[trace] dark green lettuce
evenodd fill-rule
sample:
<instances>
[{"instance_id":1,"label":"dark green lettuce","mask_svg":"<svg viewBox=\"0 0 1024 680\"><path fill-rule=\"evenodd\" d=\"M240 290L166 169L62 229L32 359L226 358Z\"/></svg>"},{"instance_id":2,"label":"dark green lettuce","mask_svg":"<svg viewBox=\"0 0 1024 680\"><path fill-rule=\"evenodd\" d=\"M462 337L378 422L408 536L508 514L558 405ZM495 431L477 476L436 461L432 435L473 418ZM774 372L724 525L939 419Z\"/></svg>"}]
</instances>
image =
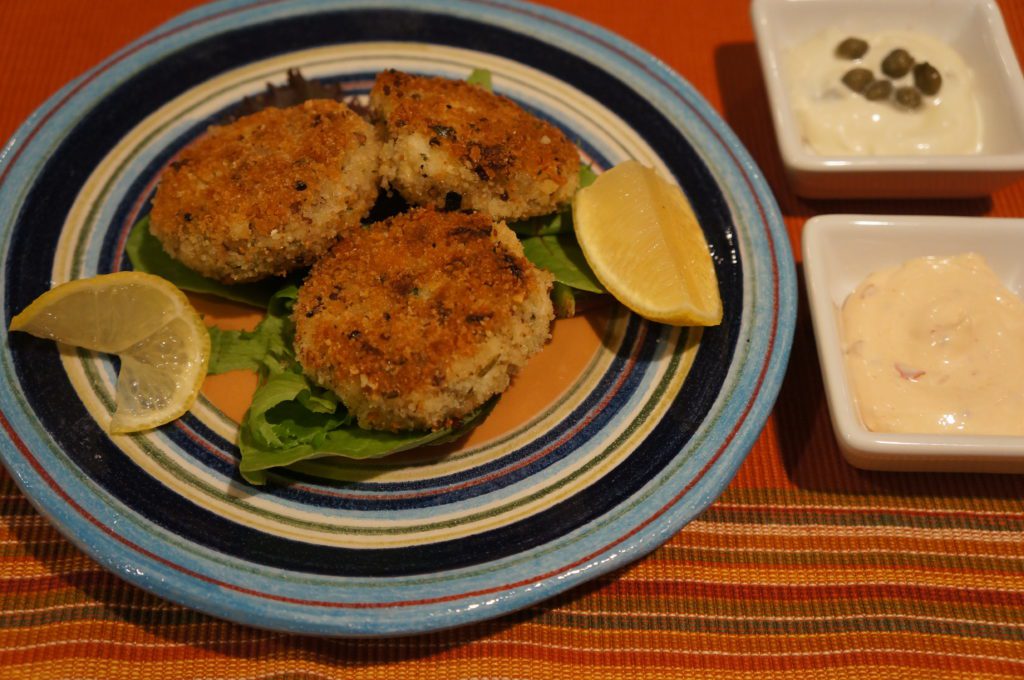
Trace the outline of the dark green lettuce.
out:
<instances>
[{"instance_id":1,"label":"dark green lettuce","mask_svg":"<svg viewBox=\"0 0 1024 680\"><path fill-rule=\"evenodd\" d=\"M474 69L466 79L467 83L483 88L489 92L493 92L492 79L492 73L487 69Z\"/></svg>"}]
</instances>

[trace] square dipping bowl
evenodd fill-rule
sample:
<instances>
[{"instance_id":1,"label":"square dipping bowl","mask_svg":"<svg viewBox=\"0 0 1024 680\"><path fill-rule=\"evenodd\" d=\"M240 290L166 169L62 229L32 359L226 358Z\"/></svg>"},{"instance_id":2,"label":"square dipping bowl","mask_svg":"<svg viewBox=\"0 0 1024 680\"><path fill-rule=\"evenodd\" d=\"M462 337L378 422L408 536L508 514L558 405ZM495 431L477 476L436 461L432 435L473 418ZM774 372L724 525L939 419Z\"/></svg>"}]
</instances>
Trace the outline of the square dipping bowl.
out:
<instances>
[{"instance_id":1,"label":"square dipping bowl","mask_svg":"<svg viewBox=\"0 0 1024 680\"><path fill-rule=\"evenodd\" d=\"M1024 80L996 0L752 0L751 15L781 157L794 192L809 198L885 198L966 197L984 195L1024 177ZM981 121L981 152L952 155L820 155L805 143L794 105L785 62L787 53L828 29L836 29L845 35L866 37L883 30L904 30L927 34L957 51L972 72Z\"/></svg>"},{"instance_id":2,"label":"square dipping bowl","mask_svg":"<svg viewBox=\"0 0 1024 680\"><path fill-rule=\"evenodd\" d=\"M981 254L1006 287L1020 297L1024 291L1024 219L905 216L828 215L811 218L804 227L802 248L804 273L819 359L832 423L841 452L852 465L868 470L1024 473L1024 436L977 436L942 434L897 434L869 431L861 421L849 381L844 359L840 323L840 308L849 294L870 274L922 256L949 256L972 252Z\"/></svg>"}]
</instances>

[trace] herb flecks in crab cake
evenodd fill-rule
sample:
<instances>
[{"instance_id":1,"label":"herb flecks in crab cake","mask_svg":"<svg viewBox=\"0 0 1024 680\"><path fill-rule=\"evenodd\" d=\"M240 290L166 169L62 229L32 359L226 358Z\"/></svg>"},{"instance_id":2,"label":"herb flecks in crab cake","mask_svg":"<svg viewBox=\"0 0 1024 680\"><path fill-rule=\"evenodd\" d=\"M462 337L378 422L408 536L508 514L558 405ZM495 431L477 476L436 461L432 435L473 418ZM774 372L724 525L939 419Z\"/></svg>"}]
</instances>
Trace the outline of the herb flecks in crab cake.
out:
<instances>
[{"instance_id":1,"label":"herb flecks in crab cake","mask_svg":"<svg viewBox=\"0 0 1024 680\"><path fill-rule=\"evenodd\" d=\"M184 149L162 174L152 208L150 230L170 255L206 277L226 283L250 282L307 266L328 250L340 234L357 227L378 197L378 161L380 146L373 127L343 103L327 100L311 100L290 108L270 108L238 119L226 125L214 126Z\"/></svg>"},{"instance_id":2,"label":"herb flecks in crab cake","mask_svg":"<svg viewBox=\"0 0 1024 680\"><path fill-rule=\"evenodd\" d=\"M414 75L391 70L379 73L370 95L370 116L381 129L384 139L381 166L382 181L411 203L446 208L458 207L482 211L497 219L517 219L553 213L569 203L578 185L579 154L574 146L557 127L527 112L511 100L464 81Z\"/></svg>"},{"instance_id":3,"label":"herb flecks in crab cake","mask_svg":"<svg viewBox=\"0 0 1024 680\"><path fill-rule=\"evenodd\" d=\"M511 377L548 341L553 314L550 297L551 275L535 267L524 257L521 245L511 230L481 213L437 211L431 208L418 208L347 234L326 256L316 263L301 288L294 310L296 354L305 372L316 382L336 392L362 428L395 431L451 427L509 385Z\"/></svg>"}]
</instances>

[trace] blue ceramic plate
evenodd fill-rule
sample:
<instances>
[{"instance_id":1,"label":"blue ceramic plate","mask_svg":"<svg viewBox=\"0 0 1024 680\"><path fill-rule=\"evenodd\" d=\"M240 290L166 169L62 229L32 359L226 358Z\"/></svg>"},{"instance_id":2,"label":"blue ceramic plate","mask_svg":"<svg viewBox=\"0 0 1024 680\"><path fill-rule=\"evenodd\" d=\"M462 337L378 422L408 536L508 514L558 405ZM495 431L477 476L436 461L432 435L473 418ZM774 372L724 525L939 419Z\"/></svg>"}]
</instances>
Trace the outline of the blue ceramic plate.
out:
<instances>
[{"instance_id":1,"label":"blue ceramic plate","mask_svg":"<svg viewBox=\"0 0 1024 680\"><path fill-rule=\"evenodd\" d=\"M175 152L240 100L284 79L289 68L366 93L377 71L390 67L463 79L474 67L492 70L495 89L563 128L598 171L632 157L677 180L694 206L714 254L725 310L723 325L703 331L663 327L621 311L600 317L599 338L557 395L537 402L535 415L495 437L428 455L361 463L327 462L278 476L265 488L248 487L236 473L235 423L205 398L182 420L144 435L110 437L103 429L112 407L115 366L106 358L17 334L6 338L2 355L2 458L30 499L74 542L100 563L146 590L217 616L262 627L313 634L364 636L423 632L494 617L532 604L641 557L679 530L722 492L759 434L781 385L795 322L795 279L789 243L774 201L754 163L725 124L686 82L658 61L615 35L558 12L503 0L233 1L210 5L180 17L123 50L61 90L22 126L0 156L0 231L2 235L4 312L7 320L54 283L130 267L123 252L127 229L146 209L157 176Z\"/></svg>"}]
</instances>

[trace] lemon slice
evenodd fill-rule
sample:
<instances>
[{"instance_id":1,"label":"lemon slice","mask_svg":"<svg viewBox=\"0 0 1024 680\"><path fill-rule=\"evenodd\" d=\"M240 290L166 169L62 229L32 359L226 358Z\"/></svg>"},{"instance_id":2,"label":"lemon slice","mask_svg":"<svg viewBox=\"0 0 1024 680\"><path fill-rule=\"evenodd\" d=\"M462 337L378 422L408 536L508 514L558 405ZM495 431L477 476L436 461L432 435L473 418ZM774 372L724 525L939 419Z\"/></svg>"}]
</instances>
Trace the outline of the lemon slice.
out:
<instances>
[{"instance_id":1,"label":"lemon slice","mask_svg":"<svg viewBox=\"0 0 1024 680\"><path fill-rule=\"evenodd\" d=\"M109 428L112 433L134 432L160 426L184 414L194 403L206 374L210 352L210 338L201 318L180 290L163 278L140 272L122 272L72 281L58 286L40 296L10 322L10 330L23 332L69 345L120 356L121 365L116 390L115 408Z\"/></svg>"},{"instance_id":2,"label":"lemon slice","mask_svg":"<svg viewBox=\"0 0 1024 680\"><path fill-rule=\"evenodd\" d=\"M717 279L709 250L698 221L681 189L662 178L653 170L635 161L626 161L601 174L590 186L580 189L573 199L573 224L583 253L598 279L615 298L640 315L651 320L678 326L711 326L721 323L722 306Z\"/></svg>"}]
</instances>

